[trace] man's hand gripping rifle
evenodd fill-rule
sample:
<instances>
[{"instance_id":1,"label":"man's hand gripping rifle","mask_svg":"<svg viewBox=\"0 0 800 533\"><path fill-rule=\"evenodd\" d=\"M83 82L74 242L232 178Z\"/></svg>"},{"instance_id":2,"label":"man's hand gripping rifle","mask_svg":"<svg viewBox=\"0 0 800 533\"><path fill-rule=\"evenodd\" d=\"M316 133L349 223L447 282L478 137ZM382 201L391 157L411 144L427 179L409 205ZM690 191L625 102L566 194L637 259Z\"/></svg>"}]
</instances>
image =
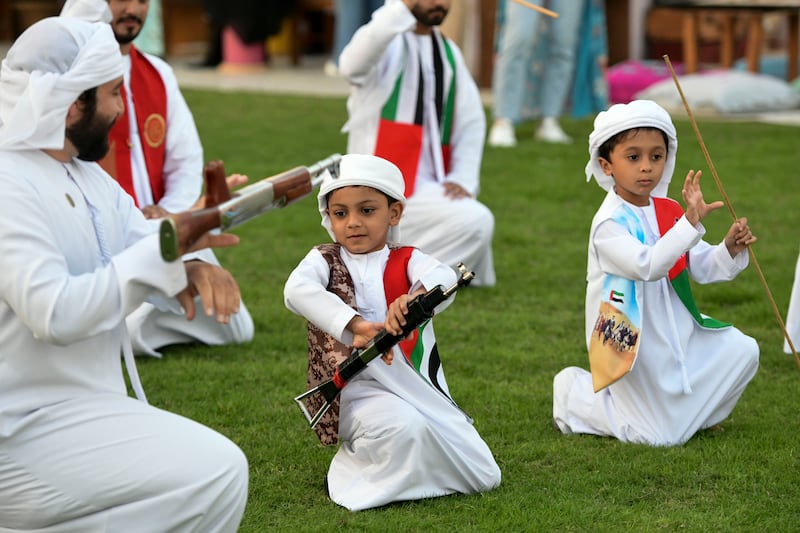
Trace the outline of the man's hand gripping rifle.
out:
<instances>
[{"instance_id":1,"label":"man's hand gripping rifle","mask_svg":"<svg viewBox=\"0 0 800 533\"><path fill-rule=\"evenodd\" d=\"M433 316L435 308L455 293L460 287L468 285L474 277L474 273L467 270L463 264L459 264L460 277L456 283L447 289L438 286L423 294L419 295L409 302L406 323L402 328L402 335L393 335L384 330L371 339L364 348L356 350L336 367L333 378L294 398L312 429L330 408L341 391L354 376L366 368L367 364L390 350L418 327ZM324 399L324 403L316 413L310 413L306 405L306 400L318 394Z\"/></svg>"},{"instance_id":2,"label":"man's hand gripping rifle","mask_svg":"<svg viewBox=\"0 0 800 533\"><path fill-rule=\"evenodd\" d=\"M166 261L174 261L186 253L197 240L208 231L219 228L224 231L235 227L269 210L284 207L305 197L321 183L325 169L337 175L341 155L334 154L309 166L300 166L271 177L265 178L239 190L232 198L225 185L225 171L221 162L215 161L208 164L205 169L206 185L206 208L186 211L168 216L162 220L160 228L160 244L162 257Z\"/></svg>"}]
</instances>

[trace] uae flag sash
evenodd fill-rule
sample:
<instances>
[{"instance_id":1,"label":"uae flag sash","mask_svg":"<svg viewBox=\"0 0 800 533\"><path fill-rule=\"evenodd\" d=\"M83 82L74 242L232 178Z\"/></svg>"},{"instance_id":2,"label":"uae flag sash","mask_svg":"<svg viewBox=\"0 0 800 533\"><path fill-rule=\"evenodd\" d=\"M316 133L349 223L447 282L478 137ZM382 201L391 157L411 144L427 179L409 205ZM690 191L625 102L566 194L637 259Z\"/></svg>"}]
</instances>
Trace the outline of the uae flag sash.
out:
<instances>
[{"instance_id":1,"label":"uae flag sash","mask_svg":"<svg viewBox=\"0 0 800 533\"><path fill-rule=\"evenodd\" d=\"M410 36L404 36L406 64L395 83L393 91L382 109L378 127L374 154L392 162L401 170L405 181L405 197L410 197L414 192L416 176L423 144L424 101L424 86L420 54L415 39ZM455 61L451 47L447 40L435 31L431 33L435 79L435 103L439 128L443 162L445 173L450 169L450 140L455 106L456 76Z\"/></svg>"},{"instance_id":2,"label":"uae flag sash","mask_svg":"<svg viewBox=\"0 0 800 533\"><path fill-rule=\"evenodd\" d=\"M683 254L669 271L668 277L673 288L686 308L694 319L700 326L711 329L718 329L730 326L731 324L701 314L691 292L690 280L687 268L687 254ZM680 205L675 201L669 198L653 198L659 233L663 236L683 216L684 212Z\"/></svg>"},{"instance_id":3,"label":"uae flag sash","mask_svg":"<svg viewBox=\"0 0 800 533\"><path fill-rule=\"evenodd\" d=\"M406 359L427 382L446 396L452 402L442 368L431 320L428 320L421 325L407 338L398 344ZM414 247L407 247L390 248L390 254L384 272L384 289L387 306L403 294L407 294L410 286L407 274L407 266L414 249Z\"/></svg>"},{"instance_id":4,"label":"uae flag sash","mask_svg":"<svg viewBox=\"0 0 800 533\"><path fill-rule=\"evenodd\" d=\"M137 125L154 204L164 196L163 169L166 152L166 126L167 98L165 86L158 71L143 54L131 45L130 54L131 64L130 85L135 107ZM133 183L133 177L131 160L130 115L128 111L126 89L122 86L122 97L125 104L125 111L114 124L109 135L110 148L107 154L99 163L138 204Z\"/></svg>"},{"instance_id":5,"label":"uae flag sash","mask_svg":"<svg viewBox=\"0 0 800 533\"><path fill-rule=\"evenodd\" d=\"M641 328L641 313L637 299L637 282L608 273L605 277L598 313L589 343L589 357L594 391L597 392L617 381L633 369L639 348ZM683 253L669 271L668 276L671 286L693 318L701 327L715 329L727 327L731 324L702 315L699 311L692 294L687 266L687 254ZM659 234L663 236L683 215L683 210L677 202L668 198L653 198ZM623 203L614 213L612 219L623 226L641 242L645 242L645 234L638 216Z\"/></svg>"}]
</instances>

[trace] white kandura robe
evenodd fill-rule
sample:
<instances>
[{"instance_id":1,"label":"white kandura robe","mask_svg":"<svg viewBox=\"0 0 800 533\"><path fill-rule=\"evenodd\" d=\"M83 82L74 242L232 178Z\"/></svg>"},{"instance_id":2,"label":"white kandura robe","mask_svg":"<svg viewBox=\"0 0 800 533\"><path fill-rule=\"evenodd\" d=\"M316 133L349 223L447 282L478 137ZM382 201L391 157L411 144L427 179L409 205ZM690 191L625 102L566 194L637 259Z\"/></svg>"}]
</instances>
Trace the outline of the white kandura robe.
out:
<instances>
[{"instance_id":1,"label":"white kandura robe","mask_svg":"<svg viewBox=\"0 0 800 533\"><path fill-rule=\"evenodd\" d=\"M128 397L121 367L124 316L152 295L173 296L187 284L183 263L165 263L160 256L158 238L127 194L97 165L75 161L64 165L39 150L0 152L0 218L0 313L0 531L81 532L236 531L247 498L247 463L242 451L222 435L195 422Z\"/></svg>"},{"instance_id":2,"label":"white kandura robe","mask_svg":"<svg viewBox=\"0 0 800 533\"><path fill-rule=\"evenodd\" d=\"M795 274L789 302L788 311L786 317L786 329L795 351L800 350L800 257L799 255L795 270ZM792 352L788 342L784 338L784 344L783 349L785 354L791 354Z\"/></svg>"},{"instance_id":3,"label":"white kandura robe","mask_svg":"<svg viewBox=\"0 0 800 533\"><path fill-rule=\"evenodd\" d=\"M623 202L612 189L607 195L592 224L588 257L586 312L586 337L588 346L597 314L605 272L637 281L642 321L638 356L631 372L615 383L597 393L593 392L590 372L572 366L558 373L554 380L554 418L561 431L567 433L585 433L612 436L624 441L660 446L678 445L687 441L699 430L719 423L730 414L758 366L759 349L756 341L733 327L713 330L700 327L691 316L671 286L667 274L679 256L689 250L688 265L691 278L702 284L733 279L747 264L747 252L742 252L732 259L723 242L713 247L701 239L705 229L692 227L683 216L667 234L659 239L653 204L645 208L628 205L639 215L645 229L646 243L642 244L623 227L609 219L613 210Z\"/></svg>"},{"instance_id":4,"label":"white kandura robe","mask_svg":"<svg viewBox=\"0 0 800 533\"><path fill-rule=\"evenodd\" d=\"M191 112L180 90L172 68L160 58L143 53L159 73L164 84L167 102L164 172L164 194L157 204L168 211L175 213L190 209L200 196L203 185L203 149ZM233 314L228 324L222 324L201 312L191 322L184 319L176 300L165 300L144 304L129 315L127 322L134 353L160 357L159 348L170 345L196 342L213 345L249 342L254 337L254 323L243 301L237 313ZM127 99L126 108L130 116L131 164L133 183L138 205L146 206L154 203L136 119L135 98L130 89L131 55L124 55L124 80ZM196 255L202 260L215 265L220 264L212 250L208 249Z\"/></svg>"},{"instance_id":5,"label":"white kandura robe","mask_svg":"<svg viewBox=\"0 0 800 533\"><path fill-rule=\"evenodd\" d=\"M408 199L399 227L403 243L412 245L452 267L463 261L476 275L472 286L495 286L496 280L491 246L494 230L493 213L477 199L486 126L484 111L477 86L468 69L456 44L451 42L456 68L456 97L450 142L451 156L449 172L445 173L441 155L440 134L435 107L435 80L430 36L412 35L419 45L424 84L423 144L414 194ZM403 36L415 27L416 19L402 1L388 3L374 12L371 21L359 29L339 57L339 72L352 84L348 104L349 120L342 130L348 133L348 153L374 154L381 110L390 95L401 70L410 67L403 61L404 49ZM448 182L458 184L474 197L454 200L444 196L444 184Z\"/></svg>"},{"instance_id":6,"label":"white kandura robe","mask_svg":"<svg viewBox=\"0 0 800 533\"><path fill-rule=\"evenodd\" d=\"M393 364L387 365L380 359L374 360L344 388L341 394L339 434L341 445L330 466L327 478L330 496L333 501L353 511L376 507L397 501L420 499L456 493L475 493L489 490L500 484L500 471L489 449L473 426L469 417L440 392L424 380L405 360L401 351L395 346ZM344 328L356 313L369 321L384 322L387 311L383 285L383 274L389 253L388 248L368 254L351 255L342 247L342 258L353 279L358 310L354 310L326 289L329 277L329 265L316 249L310 251L288 278L284 291L286 306L346 344L352 344L352 334ZM407 266L412 291L420 287L451 286L455 281L454 271L415 249ZM441 310L451 302L452 298L436 309Z\"/></svg>"}]
</instances>

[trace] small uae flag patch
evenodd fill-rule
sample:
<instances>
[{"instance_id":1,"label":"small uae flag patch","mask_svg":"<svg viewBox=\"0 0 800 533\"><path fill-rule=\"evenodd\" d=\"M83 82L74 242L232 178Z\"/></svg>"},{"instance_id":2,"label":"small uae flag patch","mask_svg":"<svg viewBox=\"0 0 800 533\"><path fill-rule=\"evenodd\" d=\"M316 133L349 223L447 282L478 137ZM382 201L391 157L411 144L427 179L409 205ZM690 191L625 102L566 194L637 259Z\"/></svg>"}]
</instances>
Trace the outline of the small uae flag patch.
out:
<instances>
[{"instance_id":1,"label":"small uae flag patch","mask_svg":"<svg viewBox=\"0 0 800 533\"><path fill-rule=\"evenodd\" d=\"M619 303L624 303L624 293L615 290L611 290L609 297L610 301L616 302Z\"/></svg>"}]
</instances>

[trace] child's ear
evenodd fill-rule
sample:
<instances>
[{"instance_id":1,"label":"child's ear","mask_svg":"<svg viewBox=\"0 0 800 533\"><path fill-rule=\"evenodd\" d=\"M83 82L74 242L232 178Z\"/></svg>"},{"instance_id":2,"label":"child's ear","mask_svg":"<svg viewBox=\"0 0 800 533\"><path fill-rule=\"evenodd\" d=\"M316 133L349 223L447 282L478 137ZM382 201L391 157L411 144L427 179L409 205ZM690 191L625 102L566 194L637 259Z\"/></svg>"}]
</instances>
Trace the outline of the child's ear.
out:
<instances>
[{"instance_id":1,"label":"child's ear","mask_svg":"<svg viewBox=\"0 0 800 533\"><path fill-rule=\"evenodd\" d=\"M613 175L611 163L603 157L599 157L598 160L602 169L606 175Z\"/></svg>"},{"instance_id":2,"label":"child's ear","mask_svg":"<svg viewBox=\"0 0 800 533\"><path fill-rule=\"evenodd\" d=\"M399 222L404 209L403 203L399 201L395 201L389 205L390 218L389 223L390 226L396 226Z\"/></svg>"}]
</instances>

